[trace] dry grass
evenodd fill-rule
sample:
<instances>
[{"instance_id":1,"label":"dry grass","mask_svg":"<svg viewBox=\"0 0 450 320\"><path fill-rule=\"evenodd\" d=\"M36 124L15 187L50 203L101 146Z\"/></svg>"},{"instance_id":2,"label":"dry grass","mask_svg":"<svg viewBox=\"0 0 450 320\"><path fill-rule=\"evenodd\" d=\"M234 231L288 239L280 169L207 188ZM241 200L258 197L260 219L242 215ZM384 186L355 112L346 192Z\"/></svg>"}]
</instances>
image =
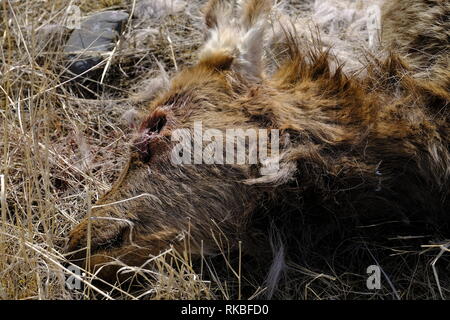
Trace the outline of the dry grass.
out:
<instances>
[{"instance_id":1,"label":"dry grass","mask_svg":"<svg viewBox=\"0 0 450 320\"><path fill-rule=\"evenodd\" d=\"M180 15L133 21L126 27L101 90L93 92L91 87L82 89L91 99L80 97L78 88L84 86L65 79L65 64L62 47L70 31L63 27L67 18L66 8L72 1L61 0L48 2L27 1L1 2L0 45L0 174L4 175L5 188L1 206L0 247L0 299L60 299L81 298L87 294L74 293L65 287L64 258L61 253L66 241L68 232L87 211L90 203L107 190L119 172L127 154L127 142L131 131L121 116L133 107L127 98L135 87L142 87L143 80L160 73L158 62L173 70L174 61L169 53L173 51L180 65L190 58L201 38L199 31L189 44L178 24L191 26L195 22L189 10ZM180 265L172 267L159 263L159 275L150 277L153 285L156 277L156 298L179 298L215 297L204 281L193 281L194 273L180 257L175 257ZM132 12L134 1L100 1L89 8L90 1L84 1L81 5L82 10L92 12L113 6ZM98 294L108 299L108 292ZM135 298L123 292L123 297ZM168 36L173 43L170 49Z\"/></svg>"},{"instance_id":2,"label":"dry grass","mask_svg":"<svg viewBox=\"0 0 450 320\"><path fill-rule=\"evenodd\" d=\"M70 31L63 28L67 17L66 8L77 1L66 0L43 1L4 1L0 2L0 175L5 176L0 182L1 191L0 254L0 299L84 299L89 298L110 299L114 298L133 299L139 298L168 299L223 299L239 297L242 278L240 271L241 260L231 259L224 251L223 257L228 267L228 276L224 277L206 260L202 262L200 275L195 272L188 256L181 256L170 250L155 258L156 267L151 271L124 266L123 272L141 275L142 287L132 293L117 287L114 294L96 287L90 283L92 275L85 277L85 289L81 292L69 290L65 284L67 266L61 253L69 231L88 211L93 202L110 187L125 160L131 130L122 116L132 108L142 108L160 83L166 79L161 69L165 69L169 74L192 62L196 49L203 39L198 8L200 1L189 1L181 12L177 6L169 16L157 12L151 17L130 20L113 55L111 67L106 70L104 82L98 91L90 87L81 89L90 99L80 96L80 85L64 78L65 65L62 47ZM287 292L296 292L295 296L308 299L339 298L355 297L359 292L350 292L350 283L345 273L326 275L298 266L290 266L296 275ZM450 294L447 286L441 285L435 273L423 271L419 286L423 294L409 297L440 298ZM132 0L104 0L99 2L81 1L81 8L85 14L109 7L133 11L136 2ZM292 1L291 13L301 15L308 1ZM252 283L252 291L247 297L259 298L264 291L262 284ZM389 290L368 296L362 293L361 298L390 297L393 293ZM445 245L429 249L438 260L446 249ZM145 92L133 100L127 98L143 88ZM404 292L400 296L408 298L408 293ZM106 61L98 68L106 68ZM356 275L358 281L364 276Z\"/></svg>"},{"instance_id":3,"label":"dry grass","mask_svg":"<svg viewBox=\"0 0 450 320\"><path fill-rule=\"evenodd\" d=\"M208 261L202 261L202 270L208 274L208 280L202 280L202 274L195 273L188 256L181 256L170 250L153 259L156 267L151 271L125 266L122 271L132 276L139 275L140 289L131 291L120 288L99 289L90 282L96 276L88 273L83 279L84 291L69 290L65 283L69 273L67 262L62 254L68 233L89 210L92 202L109 189L126 159L129 139L132 132L128 122L130 110L143 109L156 90L167 80L168 74L191 62L203 38L197 2L187 4L182 1L174 1L129 21L121 36L102 84L85 84L67 76L63 46L71 31L64 27L68 18L66 8L71 4L78 4L84 15L106 9L122 9L132 13L136 8L136 1L81 1L59 0L44 3L35 1L0 1L0 115L0 172L1 182L0 263L0 299L85 299L89 298L110 299L208 299L231 298L235 286L222 281ZM234 283L239 283L239 274L232 271L234 262L228 262ZM107 65L107 58L98 68L103 72Z\"/></svg>"}]
</instances>

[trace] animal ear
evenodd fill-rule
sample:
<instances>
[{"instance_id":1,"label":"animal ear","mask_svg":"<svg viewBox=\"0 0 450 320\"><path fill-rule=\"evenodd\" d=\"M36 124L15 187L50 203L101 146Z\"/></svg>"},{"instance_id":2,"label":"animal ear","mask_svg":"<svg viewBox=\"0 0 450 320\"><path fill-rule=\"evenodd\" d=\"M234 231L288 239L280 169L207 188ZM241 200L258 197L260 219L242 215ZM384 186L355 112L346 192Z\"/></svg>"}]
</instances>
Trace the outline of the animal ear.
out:
<instances>
[{"instance_id":1,"label":"animal ear","mask_svg":"<svg viewBox=\"0 0 450 320\"><path fill-rule=\"evenodd\" d=\"M233 12L233 8L230 2L226 0L209 0L202 10L204 17L204 22L208 30L209 29L218 28L223 25L227 24L227 19L232 18Z\"/></svg>"},{"instance_id":2,"label":"animal ear","mask_svg":"<svg viewBox=\"0 0 450 320\"><path fill-rule=\"evenodd\" d=\"M255 26L263 20L267 20L269 14L273 6L273 2L270 0L248 0L246 1L242 0L239 1L241 25L247 30L248 30Z\"/></svg>"},{"instance_id":3,"label":"animal ear","mask_svg":"<svg viewBox=\"0 0 450 320\"><path fill-rule=\"evenodd\" d=\"M223 0L210 0L204 8L204 17L207 30L206 42L200 52L199 56L200 62L217 69L223 70L228 68L240 73L243 77L251 81L257 81L262 78L263 68L263 53L265 30L268 23L268 18L272 5L272 0L248 0L239 2L239 17L234 17L234 11L232 6L229 1Z\"/></svg>"}]
</instances>

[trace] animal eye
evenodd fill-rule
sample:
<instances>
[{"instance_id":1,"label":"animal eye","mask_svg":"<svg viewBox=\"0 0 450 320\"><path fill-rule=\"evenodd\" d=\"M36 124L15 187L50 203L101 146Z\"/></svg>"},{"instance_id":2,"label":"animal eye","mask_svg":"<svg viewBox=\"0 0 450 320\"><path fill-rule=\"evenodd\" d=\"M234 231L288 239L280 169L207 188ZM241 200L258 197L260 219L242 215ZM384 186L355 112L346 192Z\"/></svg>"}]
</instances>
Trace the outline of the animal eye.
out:
<instances>
[{"instance_id":1,"label":"animal eye","mask_svg":"<svg viewBox=\"0 0 450 320\"><path fill-rule=\"evenodd\" d=\"M162 129L163 129L167 122L167 113L160 109L156 109L142 124L140 130L141 132L145 132L149 134L156 133L160 133Z\"/></svg>"},{"instance_id":2,"label":"animal eye","mask_svg":"<svg viewBox=\"0 0 450 320\"><path fill-rule=\"evenodd\" d=\"M95 251L100 251L107 250L115 248L118 248L123 245L123 244L129 235L130 229L129 231L129 227L125 227L121 229L119 233L107 240L101 243L97 244L96 248L95 246Z\"/></svg>"},{"instance_id":3,"label":"animal eye","mask_svg":"<svg viewBox=\"0 0 450 320\"><path fill-rule=\"evenodd\" d=\"M149 132L152 132L159 133L163 128L167 122L167 118L164 116L162 117L161 117L156 120L155 121L149 129Z\"/></svg>"},{"instance_id":4,"label":"animal eye","mask_svg":"<svg viewBox=\"0 0 450 320\"><path fill-rule=\"evenodd\" d=\"M159 108L152 112L150 116L143 121L138 132L138 136L134 142L134 149L138 152L140 160L145 163L149 162L153 154L157 153L160 148L161 132L167 124L167 113L160 108Z\"/></svg>"}]
</instances>

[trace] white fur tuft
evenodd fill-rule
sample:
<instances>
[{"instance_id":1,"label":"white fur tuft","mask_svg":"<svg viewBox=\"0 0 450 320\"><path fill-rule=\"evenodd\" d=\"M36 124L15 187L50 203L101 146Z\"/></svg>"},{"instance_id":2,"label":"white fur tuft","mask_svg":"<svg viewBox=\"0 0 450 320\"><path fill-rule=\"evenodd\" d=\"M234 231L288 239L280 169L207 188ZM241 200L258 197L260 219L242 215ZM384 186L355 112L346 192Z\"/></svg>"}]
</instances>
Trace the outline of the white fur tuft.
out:
<instances>
[{"instance_id":1,"label":"white fur tuft","mask_svg":"<svg viewBox=\"0 0 450 320\"><path fill-rule=\"evenodd\" d=\"M265 31L268 24L267 14L260 12L254 19L250 25L247 20L245 24L243 19L237 20L231 16L232 9L227 9L226 12L215 12L215 16L217 21L215 27L209 30L209 35L205 44L199 55L200 60L206 60L210 57L218 53L228 55L234 58L232 68L241 74L250 81L256 81L261 78L262 70L262 59L263 55ZM241 1L239 4L242 10L243 3Z\"/></svg>"},{"instance_id":2,"label":"white fur tuft","mask_svg":"<svg viewBox=\"0 0 450 320\"><path fill-rule=\"evenodd\" d=\"M134 16L138 18L150 18L157 19L162 18L168 15L173 14L180 12L185 9L186 3L184 0L141 0L136 3L136 7L134 12Z\"/></svg>"}]
</instances>

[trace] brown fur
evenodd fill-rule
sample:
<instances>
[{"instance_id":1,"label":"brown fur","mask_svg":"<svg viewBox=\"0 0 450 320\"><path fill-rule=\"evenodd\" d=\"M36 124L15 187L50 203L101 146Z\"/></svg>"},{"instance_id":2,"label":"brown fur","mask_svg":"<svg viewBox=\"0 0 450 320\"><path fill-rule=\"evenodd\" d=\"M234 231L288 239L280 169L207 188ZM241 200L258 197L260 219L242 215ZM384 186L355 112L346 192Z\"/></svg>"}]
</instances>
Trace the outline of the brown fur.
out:
<instances>
[{"instance_id":1,"label":"brown fur","mask_svg":"<svg viewBox=\"0 0 450 320\"><path fill-rule=\"evenodd\" d=\"M435 82L435 84L443 87L448 93L450 89L449 77L450 63L449 53L450 49L450 2L446 0L437 0L423 1L408 0L404 1L387 1L383 9L383 42L385 46L392 49L401 54L403 59L413 68L413 73L415 77Z\"/></svg>"},{"instance_id":2,"label":"brown fur","mask_svg":"<svg viewBox=\"0 0 450 320\"><path fill-rule=\"evenodd\" d=\"M429 32L438 21L436 17L417 25L413 19L402 20L405 26L395 27L393 15L410 17L410 6L403 7L404 1L393 1L385 15L384 39L389 43L396 39L400 41L388 58L367 62L367 76L362 80L343 73L340 68L332 72L329 53L299 43L294 35L286 35L287 58L276 73L265 78L247 67L242 53L227 42L226 49L212 47L202 53L200 63L181 72L173 78L170 89L152 102L127 166L114 186L94 207L92 216L107 218L85 220L71 232L68 251L79 251L71 259L83 266L90 227L91 270L115 258L127 264L138 266L171 245L182 252L183 246L178 237L188 232L192 241L191 252L194 257L200 254L201 240L204 256L213 255L219 251L211 233L225 235L233 249L241 239L247 253L262 259L262 264L270 264L270 244L275 242L268 234L275 228L284 243L273 250L284 250L292 257L301 255L300 248L322 241L318 237L343 226L342 234L354 231L354 226L387 221L401 221L412 226L439 228L448 235L450 156L450 142L448 110L450 73L442 61L449 61L448 40L436 36L429 48L435 56L430 79L419 76L425 60L420 51L408 54L404 51L419 46L420 33ZM228 128L277 128L281 130L281 161L279 174L272 177L260 176L257 165L173 165L168 157L171 149L170 135L175 128L192 128L194 121L202 121L205 128L216 128L224 131ZM251 30L266 13L267 1L249 1L243 11L245 28ZM223 6L224 1L211 0L206 10L206 26L220 31L217 7ZM443 1L424 1L415 1L419 10L449 9ZM111 281L115 279L117 267L109 266L98 275ZM412 28L411 24L416 25L414 39L407 40L407 28ZM381 232L390 233L388 227Z\"/></svg>"}]
</instances>

